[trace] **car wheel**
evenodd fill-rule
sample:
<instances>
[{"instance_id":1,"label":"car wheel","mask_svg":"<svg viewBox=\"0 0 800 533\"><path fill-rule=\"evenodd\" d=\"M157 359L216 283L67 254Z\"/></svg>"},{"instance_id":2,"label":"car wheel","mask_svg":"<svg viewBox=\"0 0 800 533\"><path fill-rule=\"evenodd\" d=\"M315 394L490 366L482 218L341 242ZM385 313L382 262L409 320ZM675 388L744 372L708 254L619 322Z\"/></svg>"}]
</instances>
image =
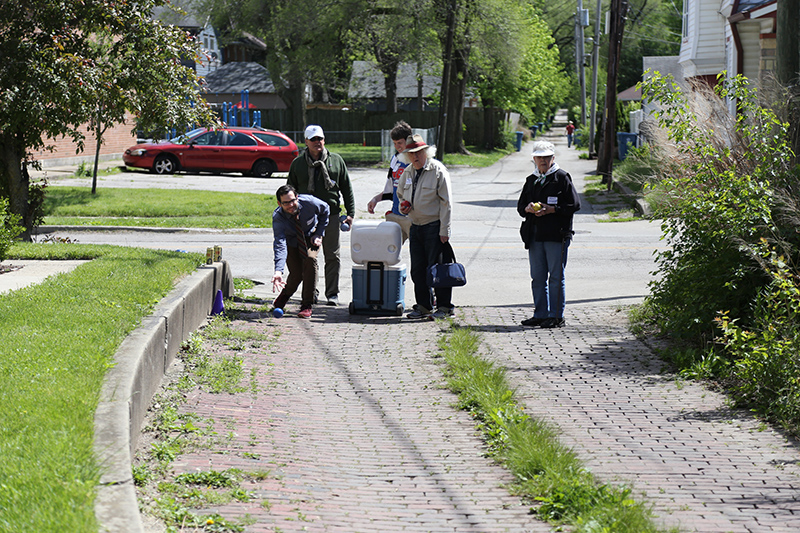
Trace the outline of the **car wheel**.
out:
<instances>
[{"instance_id":1,"label":"car wheel","mask_svg":"<svg viewBox=\"0 0 800 533\"><path fill-rule=\"evenodd\" d=\"M353 315L356 314L356 309L353 301L349 305L349 314Z\"/></svg>"},{"instance_id":2,"label":"car wheel","mask_svg":"<svg viewBox=\"0 0 800 533\"><path fill-rule=\"evenodd\" d=\"M252 175L256 177L269 178L271 177L273 173L277 170L274 162L268 159L262 159L257 161L253 166L252 171Z\"/></svg>"},{"instance_id":3,"label":"car wheel","mask_svg":"<svg viewBox=\"0 0 800 533\"><path fill-rule=\"evenodd\" d=\"M160 175L167 174L174 174L178 169L178 164L176 160L171 156L167 155L160 155L155 159L153 166L153 172Z\"/></svg>"}]
</instances>

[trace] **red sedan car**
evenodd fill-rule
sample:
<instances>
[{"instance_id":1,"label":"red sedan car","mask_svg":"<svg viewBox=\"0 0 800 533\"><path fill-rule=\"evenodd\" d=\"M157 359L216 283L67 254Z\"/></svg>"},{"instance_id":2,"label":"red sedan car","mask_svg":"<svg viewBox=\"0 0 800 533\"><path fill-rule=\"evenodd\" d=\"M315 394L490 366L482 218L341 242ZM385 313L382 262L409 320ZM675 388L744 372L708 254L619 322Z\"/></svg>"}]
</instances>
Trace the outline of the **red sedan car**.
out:
<instances>
[{"instance_id":1,"label":"red sedan car","mask_svg":"<svg viewBox=\"0 0 800 533\"><path fill-rule=\"evenodd\" d=\"M180 170L191 171L238 172L248 175L268 178L275 172L288 172L291 162L299 155L298 147L290 138L278 131L258 128L234 127L212 129L201 128L167 141L138 144L126 150L123 156L124 163L128 166L148 169L157 174L172 174Z\"/></svg>"}]
</instances>

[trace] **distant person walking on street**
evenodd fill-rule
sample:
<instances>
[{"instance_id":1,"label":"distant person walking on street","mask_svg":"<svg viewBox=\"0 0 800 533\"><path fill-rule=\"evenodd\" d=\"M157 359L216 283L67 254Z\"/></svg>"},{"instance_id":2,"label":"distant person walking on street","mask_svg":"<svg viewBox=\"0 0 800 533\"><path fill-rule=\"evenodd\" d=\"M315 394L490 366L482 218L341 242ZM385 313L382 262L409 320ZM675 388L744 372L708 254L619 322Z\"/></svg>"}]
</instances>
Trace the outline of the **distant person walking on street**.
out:
<instances>
[{"instance_id":1,"label":"distant person walking on street","mask_svg":"<svg viewBox=\"0 0 800 533\"><path fill-rule=\"evenodd\" d=\"M274 259L273 292L283 289L273 303L274 308L282 310L302 282L303 285L299 318L311 318L312 308L318 275L317 255L329 222L329 209L328 204L310 195L297 195L295 189L289 185L283 185L275 192L279 206L273 213ZM290 272L284 283L283 272L286 266Z\"/></svg>"},{"instance_id":2,"label":"distant person walking on street","mask_svg":"<svg viewBox=\"0 0 800 533\"><path fill-rule=\"evenodd\" d=\"M573 140L574 132L576 128L575 127L572 121L569 121L567 126L566 127L566 132L568 144L568 148L572 146Z\"/></svg>"},{"instance_id":3,"label":"distant person walking on street","mask_svg":"<svg viewBox=\"0 0 800 533\"><path fill-rule=\"evenodd\" d=\"M443 249L443 244L449 242L451 231L451 187L449 173L444 165L433 158L434 148L427 145L419 134L408 137L404 154L410 163L400 178L397 191L401 204L400 211L410 217L409 248L411 263L411 275L414 285L416 305L407 318L442 318L453 314L452 297L452 288L435 288L436 311L434 312L434 301L432 290L427 281L427 268L438 262Z\"/></svg>"},{"instance_id":4,"label":"distant person walking on street","mask_svg":"<svg viewBox=\"0 0 800 533\"><path fill-rule=\"evenodd\" d=\"M580 199L573 185L570 175L559 167L555 160L553 143L539 141L534 143L532 156L535 166L534 173L527 177L520 196L517 207L519 214L525 219L520 229L521 237L528 251L534 309L533 317L522 321L523 326L553 328L564 326L565 292L565 281L564 272L567 262L567 252L573 233L572 226L573 216L580 208Z\"/></svg>"},{"instance_id":5,"label":"distant person walking on street","mask_svg":"<svg viewBox=\"0 0 800 533\"><path fill-rule=\"evenodd\" d=\"M391 159L386 182L383 191L377 194L369 201L367 209L370 214L374 214L374 210L378 202L385 200L392 200L392 210L385 213L385 220L398 223L401 227L403 244L408 239L411 223L409 217L400 212L400 201L397 194L397 190L400 177L409 163L400 158L406 147L407 138L412 135L412 128L404 121L399 121L395 125L390 134L396 152Z\"/></svg>"},{"instance_id":6,"label":"distant person walking on street","mask_svg":"<svg viewBox=\"0 0 800 533\"><path fill-rule=\"evenodd\" d=\"M291 164L287 181L299 194L310 194L324 201L329 205L331 222L328 226L322 244L325 266L325 293L327 305L338 306L339 279L341 267L340 252L340 226L338 222L341 207L340 196L343 201L346 213L345 223L351 227L355 211L354 194L345 162L338 154L330 153L325 147L325 135L320 125L309 125L304 132L306 148Z\"/></svg>"}]
</instances>

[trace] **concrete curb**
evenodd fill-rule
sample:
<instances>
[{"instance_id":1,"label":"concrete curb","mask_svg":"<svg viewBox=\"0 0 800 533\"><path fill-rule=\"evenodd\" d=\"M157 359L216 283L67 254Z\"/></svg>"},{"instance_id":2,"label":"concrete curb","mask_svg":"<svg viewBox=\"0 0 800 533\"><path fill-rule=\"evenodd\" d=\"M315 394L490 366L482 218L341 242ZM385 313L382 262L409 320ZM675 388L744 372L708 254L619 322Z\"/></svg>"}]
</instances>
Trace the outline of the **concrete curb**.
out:
<instances>
[{"instance_id":1,"label":"concrete curb","mask_svg":"<svg viewBox=\"0 0 800 533\"><path fill-rule=\"evenodd\" d=\"M635 210L639 212L644 218L650 218L652 211L648 203L626 186L616 181L612 181L612 187L624 196L626 196L629 200L633 201Z\"/></svg>"},{"instance_id":2,"label":"concrete curb","mask_svg":"<svg viewBox=\"0 0 800 533\"><path fill-rule=\"evenodd\" d=\"M122 342L114 357L114 365L106 375L101 391L94 424L95 441L94 451L102 471L95 501L95 513L102 532L115 533L141 533L143 529L132 474L132 459L145 413L166 372L184 341L208 319L218 289L227 297L233 295L233 279L227 262L201 266L195 273L181 281L169 295L158 304L152 315L144 319L141 325Z\"/></svg>"},{"instance_id":3,"label":"concrete curb","mask_svg":"<svg viewBox=\"0 0 800 533\"><path fill-rule=\"evenodd\" d=\"M111 231L130 232L165 233L169 234L176 233L205 233L210 234L229 233L233 234L238 233L259 233L270 232L272 228L234 228L226 229L183 227L170 228L164 227L130 226L82 226L60 225L43 225L35 228L32 232L35 235L45 235L56 232L69 232L73 233L82 232L107 232Z\"/></svg>"}]
</instances>

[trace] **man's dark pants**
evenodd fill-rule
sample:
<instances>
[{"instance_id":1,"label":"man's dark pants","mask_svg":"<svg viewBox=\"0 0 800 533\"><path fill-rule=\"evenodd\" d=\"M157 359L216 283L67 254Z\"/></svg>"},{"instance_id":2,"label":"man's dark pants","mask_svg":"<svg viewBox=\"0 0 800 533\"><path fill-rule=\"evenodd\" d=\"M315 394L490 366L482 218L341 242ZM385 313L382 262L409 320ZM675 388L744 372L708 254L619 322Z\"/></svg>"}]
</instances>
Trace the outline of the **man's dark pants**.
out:
<instances>
[{"instance_id":1,"label":"man's dark pants","mask_svg":"<svg viewBox=\"0 0 800 533\"><path fill-rule=\"evenodd\" d=\"M436 221L425 225L412 225L410 230L409 243L409 248L411 260L411 276L414 286L416 304L429 310L433 310L433 300L430 288L427 283L427 275L428 267L438 262L442 249L442 244L439 236L440 222ZM434 289L437 307L443 309L451 308L452 288L438 288Z\"/></svg>"},{"instance_id":2,"label":"man's dark pants","mask_svg":"<svg viewBox=\"0 0 800 533\"><path fill-rule=\"evenodd\" d=\"M338 221L338 217L333 217L333 212L332 210L331 219L323 236L322 249L324 257L325 285L325 294L326 298L336 297L339 293L339 280L341 267L340 248L340 226Z\"/></svg>"},{"instance_id":3,"label":"man's dark pants","mask_svg":"<svg viewBox=\"0 0 800 533\"><path fill-rule=\"evenodd\" d=\"M318 263L316 257L305 257L299 252L297 247L291 246L287 246L287 254L286 265L289 272L285 286L275 301L274 306L279 308L283 308L302 282L303 286L301 297L301 309L311 308L314 300L314 295L318 274Z\"/></svg>"}]
</instances>

